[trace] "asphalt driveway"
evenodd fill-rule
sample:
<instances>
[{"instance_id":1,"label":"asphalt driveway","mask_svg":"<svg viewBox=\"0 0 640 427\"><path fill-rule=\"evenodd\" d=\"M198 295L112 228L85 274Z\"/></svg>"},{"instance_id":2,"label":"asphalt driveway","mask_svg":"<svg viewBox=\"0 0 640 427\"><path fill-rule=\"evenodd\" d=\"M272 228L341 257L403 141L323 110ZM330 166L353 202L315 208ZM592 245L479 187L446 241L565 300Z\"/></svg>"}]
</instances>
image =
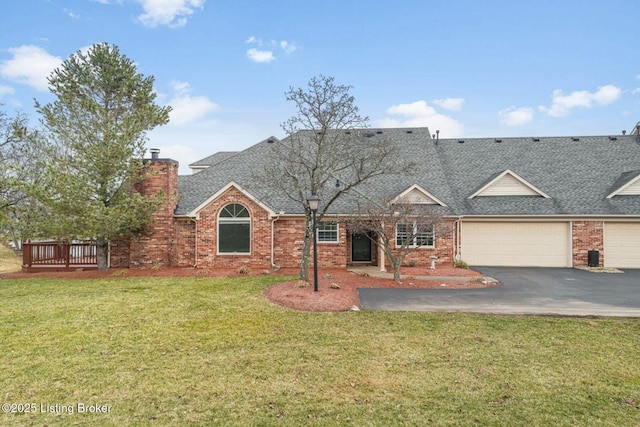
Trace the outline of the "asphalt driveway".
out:
<instances>
[{"instance_id":1,"label":"asphalt driveway","mask_svg":"<svg viewBox=\"0 0 640 427\"><path fill-rule=\"evenodd\" d=\"M586 316L611 316L640 317L640 270L624 270L624 273L595 273L577 269L551 268L478 267L474 269L501 282L501 285L489 288L460 290L440 289L358 289L362 309L397 311L434 311L514 314L544 314Z\"/></svg>"}]
</instances>

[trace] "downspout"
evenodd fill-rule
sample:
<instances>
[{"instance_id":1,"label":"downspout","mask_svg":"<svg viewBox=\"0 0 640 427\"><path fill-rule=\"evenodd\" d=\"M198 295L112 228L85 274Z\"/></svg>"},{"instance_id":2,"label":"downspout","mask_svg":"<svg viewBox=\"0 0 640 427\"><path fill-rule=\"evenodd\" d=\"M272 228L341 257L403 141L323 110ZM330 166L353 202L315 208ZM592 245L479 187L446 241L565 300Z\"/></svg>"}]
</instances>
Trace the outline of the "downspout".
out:
<instances>
[{"instance_id":1,"label":"downspout","mask_svg":"<svg viewBox=\"0 0 640 427\"><path fill-rule=\"evenodd\" d=\"M568 241L569 252L568 257L569 255L569 268L573 268L574 267L573 258L573 220L569 220L569 243Z\"/></svg>"},{"instance_id":2,"label":"downspout","mask_svg":"<svg viewBox=\"0 0 640 427\"><path fill-rule=\"evenodd\" d=\"M277 216L272 217L271 230L271 241L270 260L272 269L275 269L276 265L275 264L275 222L280 219L280 214L276 215Z\"/></svg>"},{"instance_id":3,"label":"downspout","mask_svg":"<svg viewBox=\"0 0 640 427\"><path fill-rule=\"evenodd\" d=\"M457 220L455 222L455 234L456 232L455 241L455 248L454 261L458 261L462 260L461 251L461 221L463 217L464 216L459 216Z\"/></svg>"},{"instance_id":4,"label":"downspout","mask_svg":"<svg viewBox=\"0 0 640 427\"><path fill-rule=\"evenodd\" d=\"M196 216L197 217L192 217L191 219L194 223L195 227L194 244L194 263L193 267L196 268L198 267L198 221L198 217Z\"/></svg>"}]
</instances>

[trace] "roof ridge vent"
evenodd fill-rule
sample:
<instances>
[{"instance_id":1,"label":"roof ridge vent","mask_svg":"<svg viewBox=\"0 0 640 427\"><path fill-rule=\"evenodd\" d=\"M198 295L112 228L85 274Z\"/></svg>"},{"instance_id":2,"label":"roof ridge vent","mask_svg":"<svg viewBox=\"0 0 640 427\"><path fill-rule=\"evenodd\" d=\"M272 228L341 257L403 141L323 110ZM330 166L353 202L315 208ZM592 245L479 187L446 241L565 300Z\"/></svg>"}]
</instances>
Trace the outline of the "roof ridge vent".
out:
<instances>
[{"instance_id":1,"label":"roof ridge vent","mask_svg":"<svg viewBox=\"0 0 640 427\"><path fill-rule=\"evenodd\" d=\"M381 134L384 132L382 130L378 130L377 129L376 134Z\"/></svg>"},{"instance_id":2,"label":"roof ridge vent","mask_svg":"<svg viewBox=\"0 0 640 427\"><path fill-rule=\"evenodd\" d=\"M570 139L575 142L580 140L580 138L578 137L573 137Z\"/></svg>"},{"instance_id":3,"label":"roof ridge vent","mask_svg":"<svg viewBox=\"0 0 640 427\"><path fill-rule=\"evenodd\" d=\"M407 135L408 134L412 134L414 132L411 130L406 130Z\"/></svg>"},{"instance_id":4,"label":"roof ridge vent","mask_svg":"<svg viewBox=\"0 0 640 427\"><path fill-rule=\"evenodd\" d=\"M539 142L540 140L540 138L538 137L534 137L531 139L535 142Z\"/></svg>"},{"instance_id":5,"label":"roof ridge vent","mask_svg":"<svg viewBox=\"0 0 640 427\"><path fill-rule=\"evenodd\" d=\"M502 139L500 139L496 138L495 141L497 143L501 143L502 141Z\"/></svg>"},{"instance_id":6,"label":"roof ridge vent","mask_svg":"<svg viewBox=\"0 0 640 427\"><path fill-rule=\"evenodd\" d=\"M609 136L609 140L614 141L616 141L618 138L615 136Z\"/></svg>"},{"instance_id":7,"label":"roof ridge vent","mask_svg":"<svg viewBox=\"0 0 640 427\"><path fill-rule=\"evenodd\" d=\"M465 140L463 139L459 139L458 142L459 143L461 144L465 142Z\"/></svg>"}]
</instances>

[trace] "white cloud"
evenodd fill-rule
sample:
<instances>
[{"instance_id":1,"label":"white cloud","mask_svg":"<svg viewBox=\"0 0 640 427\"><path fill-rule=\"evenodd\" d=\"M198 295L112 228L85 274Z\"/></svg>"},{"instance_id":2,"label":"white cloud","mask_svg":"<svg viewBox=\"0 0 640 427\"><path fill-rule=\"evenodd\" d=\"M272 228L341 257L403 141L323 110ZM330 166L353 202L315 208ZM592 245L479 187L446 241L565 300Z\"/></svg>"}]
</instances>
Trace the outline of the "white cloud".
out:
<instances>
[{"instance_id":1,"label":"white cloud","mask_svg":"<svg viewBox=\"0 0 640 427\"><path fill-rule=\"evenodd\" d=\"M5 95L12 95L14 92L15 94L15 89L11 87L2 85L0 85L0 98L4 96Z\"/></svg>"},{"instance_id":2,"label":"white cloud","mask_svg":"<svg viewBox=\"0 0 640 427\"><path fill-rule=\"evenodd\" d=\"M294 52L297 48L294 44L289 43L291 42L284 41L282 41L279 43L281 48L286 54L290 54Z\"/></svg>"},{"instance_id":3,"label":"white cloud","mask_svg":"<svg viewBox=\"0 0 640 427\"><path fill-rule=\"evenodd\" d=\"M75 13L70 9L63 9L63 10L67 15L68 16L73 19L79 19L80 17L81 16Z\"/></svg>"},{"instance_id":4,"label":"white cloud","mask_svg":"<svg viewBox=\"0 0 640 427\"><path fill-rule=\"evenodd\" d=\"M135 0L143 7L144 13L138 17L139 21L144 25L148 27L155 27L161 25L166 25L173 28L180 27L185 25L189 16L193 14L196 8L202 9L206 0Z\"/></svg>"},{"instance_id":5,"label":"white cloud","mask_svg":"<svg viewBox=\"0 0 640 427\"><path fill-rule=\"evenodd\" d=\"M176 95L167 103L173 108L170 114L170 125L181 125L200 120L207 117L209 113L218 109L218 105L211 101L206 96L190 96L191 87L188 83L177 81L170 83Z\"/></svg>"},{"instance_id":6,"label":"white cloud","mask_svg":"<svg viewBox=\"0 0 640 427\"><path fill-rule=\"evenodd\" d=\"M445 98L443 99L438 99L432 100L433 103L447 110L456 111L460 111L464 103L464 98Z\"/></svg>"},{"instance_id":7,"label":"white cloud","mask_svg":"<svg viewBox=\"0 0 640 427\"><path fill-rule=\"evenodd\" d=\"M440 135L447 138L460 136L464 129L463 124L453 118L439 113L424 101L420 100L409 104L401 104L390 107L386 112L393 116L401 116L398 118L386 118L379 121L379 126L384 127L429 127L430 130L440 130Z\"/></svg>"},{"instance_id":8,"label":"white cloud","mask_svg":"<svg viewBox=\"0 0 640 427\"><path fill-rule=\"evenodd\" d=\"M272 40L266 43L262 39L251 36L244 43L255 45L262 49L255 48L251 48L246 51L247 57L254 62L259 63L268 63L276 60L275 50L279 49L288 55L297 50L297 46L295 44L288 41L280 41Z\"/></svg>"},{"instance_id":9,"label":"white cloud","mask_svg":"<svg viewBox=\"0 0 640 427\"><path fill-rule=\"evenodd\" d=\"M500 122L508 126L521 126L528 123L532 121L534 112L532 108L527 107L523 107L517 108L514 105L499 111L498 114L500 118Z\"/></svg>"},{"instance_id":10,"label":"white cloud","mask_svg":"<svg viewBox=\"0 0 640 427\"><path fill-rule=\"evenodd\" d=\"M640 93L640 88L637 88L633 90L632 93L632 94L636 94Z\"/></svg>"},{"instance_id":11,"label":"white cloud","mask_svg":"<svg viewBox=\"0 0 640 427\"><path fill-rule=\"evenodd\" d=\"M51 55L41 48L33 45L24 45L16 48L9 48L8 51L13 55L13 59L5 60L0 62L0 75L6 79L30 86L40 91L48 91L48 85L47 78L55 68L61 65L62 61L60 58Z\"/></svg>"},{"instance_id":12,"label":"white cloud","mask_svg":"<svg viewBox=\"0 0 640 427\"><path fill-rule=\"evenodd\" d=\"M252 49L248 49L246 53L248 58L255 62L260 63L267 63L275 60L274 52L266 50L261 50L254 48L250 48Z\"/></svg>"},{"instance_id":13,"label":"white cloud","mask_svg":"<svg viewBox=\"0 0 640 427\"><path fill-rule=\"evenodd\" d=\"M550 107L540 106L538 107L540 111L554 117L560 117L568 115L571 109L580 107L585 108L592 108L594 104L603 105L607 105L612 103L618 99L622 93L621 88L611 85L600 86L596 92L590 92L585 90L581 91L575 91L565 96L561 90L555 90L552 95L552 102Z\"/></svg>"}]
</instances>

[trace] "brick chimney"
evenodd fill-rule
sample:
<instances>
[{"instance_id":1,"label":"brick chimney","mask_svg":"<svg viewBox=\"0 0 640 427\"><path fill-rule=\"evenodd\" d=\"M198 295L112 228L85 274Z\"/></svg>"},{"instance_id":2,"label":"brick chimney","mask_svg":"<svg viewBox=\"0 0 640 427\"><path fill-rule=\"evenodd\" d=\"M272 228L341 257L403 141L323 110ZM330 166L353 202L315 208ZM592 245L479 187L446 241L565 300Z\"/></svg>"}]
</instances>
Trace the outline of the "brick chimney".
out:
<instances>
[{"instance_id":1,"label":"brick chimney","mask_svg":"<svg viewBox=\"0 0 640 427\"><path fill-rule=\"evenodd\" d=\"M153 214L151 222L142 236L132 239L130 249L130 266L139 268L162 267L172 266L171 257L175 236L175 229L173 213L177 202L176 191L177 193L179 163L173 159L160 158L160 149L150 149L151 159L144 159L146 170L146 178L135 186L141 195L151 195L161 192L170 199Z\"/></svg>"}]
</instances>

